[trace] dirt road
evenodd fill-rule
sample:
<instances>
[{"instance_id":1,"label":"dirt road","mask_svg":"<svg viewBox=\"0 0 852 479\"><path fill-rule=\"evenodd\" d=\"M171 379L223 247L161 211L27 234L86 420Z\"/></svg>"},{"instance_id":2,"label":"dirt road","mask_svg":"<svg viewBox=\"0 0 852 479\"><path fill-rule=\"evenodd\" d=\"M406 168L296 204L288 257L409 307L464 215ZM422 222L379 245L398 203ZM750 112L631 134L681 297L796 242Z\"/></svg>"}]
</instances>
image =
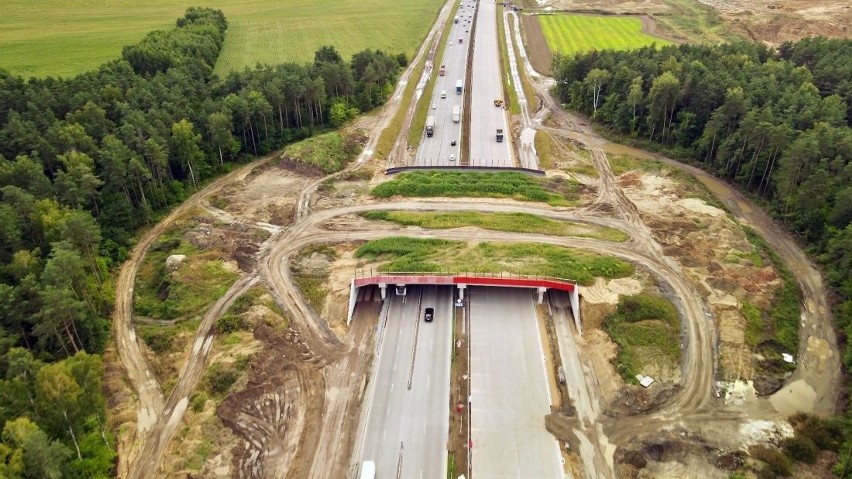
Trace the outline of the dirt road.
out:
<instances>
[{"instance_id":1,"label":"dirt road","mask_svg":"<svg viewBox=\"0 0 852 479\"><path fill-rule=\"evenodd\" d=\"M211 194L224 186L244 177L255 168L265 163L276 155L271 155L234 171L214 181L174 209L170 214L142 236L130 253L129 258L121 267L115 286L116 296L115 310L113 316L113 331L120 360L126 372L130 385L137 395L137 419L135 437L130 443L129 450L118 450L118 476L123 477L131 475L138 465L137 455L144 444L146 435L150 433L155 422L163 410L165 402L159 382L151 370L138 342L133 324L133 289L137 271L151 245L181 216L204 200Z\"/></svg>"},{"instance_id":2,"label":"dirt road","mask_svg":"<svg viewBox=\"0 0 852 479\"><path fill-rule=\"evenodd\" d=\"M179 376L178 382L144 442L136 463L136 467L131 471L130 478L147 478L157 477L162 474L153 466L159 464L166 447L180 424L189 402L189 397L194 391L202 376L214 338L213 326L216 319L222 316L236 299L258 282L259 278L255 275L245 275L236 281L205 315L197 330L190 355Z\"/></svg>"}]
</instances>

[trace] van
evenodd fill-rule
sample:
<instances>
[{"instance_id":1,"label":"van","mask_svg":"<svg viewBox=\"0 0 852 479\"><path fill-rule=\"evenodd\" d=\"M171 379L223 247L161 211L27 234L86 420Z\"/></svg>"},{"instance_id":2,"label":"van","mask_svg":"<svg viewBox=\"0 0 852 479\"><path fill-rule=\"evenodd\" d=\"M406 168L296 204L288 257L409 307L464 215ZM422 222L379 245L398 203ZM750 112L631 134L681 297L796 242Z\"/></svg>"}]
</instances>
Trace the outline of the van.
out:
<instances>
[{"instance_id":1,"label":"van","mask_svg":"<svg viewBox=\"0 0 852 479\"><path fill-rule=\"evenodd\" d=\"M447 95L446 90L442 90L441 93L441 98L444 99L448 96Z\"/></svg>"}]
</instances>

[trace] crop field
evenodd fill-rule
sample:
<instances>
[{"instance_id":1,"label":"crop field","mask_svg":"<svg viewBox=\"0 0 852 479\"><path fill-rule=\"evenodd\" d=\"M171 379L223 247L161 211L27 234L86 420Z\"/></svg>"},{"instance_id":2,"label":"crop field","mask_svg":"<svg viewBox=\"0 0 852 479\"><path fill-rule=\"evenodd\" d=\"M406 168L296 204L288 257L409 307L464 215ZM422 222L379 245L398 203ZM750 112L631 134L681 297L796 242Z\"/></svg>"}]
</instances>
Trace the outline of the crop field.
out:
<instances>
[{"instance_id":1,"label":"crop field","mask_svg":"<svg viewBox=\"0 0 852 479\"><path fill-rule=\"evenodd\" d=\"M229 22L227 37L216 69L220 73L261 63L306 62L312 60L314 52L322 45L334 45L345 59L366 48L412 56L434 20L441 3L437 0L364 0L360 1L300 0L279 1L267 0L150 0L143 2L132 0L114 0L106 3L83 0L5 0L0 18L0 68L24 76L69 76L96 68L102 63L119 57L123 46L136 43L150 30L170 28L189 6L206 6L222 9Z\"/></svg>"},{"instance_id":2,"label":"crop field","mask_svg":"<svg viewBox=\"0 0 852 479\"><path fill-rule=\"evenodd\" d=\"M537 17L548 45L552 51L569 54L608 49L621 50L635 49L655 43L659 46L668 45L668 41L642 33L642 23L638 17L595 16L584 15L541 15Z\"/></svg>"}]
</instances>

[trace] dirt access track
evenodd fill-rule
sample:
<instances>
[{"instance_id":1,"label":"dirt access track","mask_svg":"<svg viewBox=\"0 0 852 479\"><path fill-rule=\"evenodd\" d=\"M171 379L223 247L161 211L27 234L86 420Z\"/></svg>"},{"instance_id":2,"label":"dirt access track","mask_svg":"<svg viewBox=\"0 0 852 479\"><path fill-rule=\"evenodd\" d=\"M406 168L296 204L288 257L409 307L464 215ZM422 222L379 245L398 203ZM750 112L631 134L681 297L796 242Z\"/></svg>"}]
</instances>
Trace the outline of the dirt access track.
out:
<instances>
[{"instance_id":1,"label":"dirt access track","mask_svg":"<svg viewBox=\"0 0 852 479\"><path fill-rule=\"evenodd\" d=\"M589 148L596 171L596 199L581 208L552 208L506 200L446 200L377 202L354 193L331 203L315 194L323 178L305 178L286 171L305 186L294 192L295 216L292 224L278 227L206 205L208 197L230 184L240 183L243 190L260 185L251 179L264 165L252 164L221 178L191 198L142 238L118 276L116 311L113 324L119 356L138 399L136 424L127 423L119 446L119 477L157 477L178 472L161 470L163 456L167 454L207 359L213 322L241 292L259 279L291 320L287 332L256 330L254 335L268 346L255 365L248 386L226 398L218 411L240 440L233 445L234 461L219 474L203 469L208 477L345 477L354 469L351 456L363 391L371 360L372 329L369 321L356 321L351 329L340 331L308 305L295 282L289 266L299 250L312 244L374 239L400 233L402 228L368 226L345 220L347 215L372 209L399 209L415 211L459 211L466 210L520 212L617 228L631 235L628 243L614 243L600 240L463 229L438 231L405 230L405 235L473 241L528 241L582 248L628 259L671 288L681 311L689 346L683 365L684 384L668 403L652 414L613 418L602 413L608 404L589 405L594 411L584 411L587 450L594 451L596 477L615 477L615 449L634 443L652 431L679 429L713 442L718 447L738 447L744 440L738 425L752 418L783 422L784 416L767 399L752 403L747 410L726 407L713 399L716 357L714 324L706 319L706 305L675 259L666 255L639 210L615 179L608 162L609 152L625 150L596 136L585 122L560 110L541 83L535 85L545 104L535 117L552 115L558 130ZM146 362L132 326L132 293L135 273L147 249L186 208L200 206L224 222L239 221L273 233L259 248L256 271L243 275L210 310L196 333L195 346L168 401ZM836 350L822 279L795 243L745 198L699 172L695 172L727 206L735 217L753 226L774 247L800 281L804 299L801 362L791 385L801 380L814 392L814 412L831 412L838 392L839 358L823 352ZM380 132L400 106L399 95L410 75L410 68L370 131ZM375 133L351 169L361 168L369 158L378 137ZM281 200L251 191L258 202ZM636 156L652 156L637 150Z\"/></svg>"},{"instance_id":2,"label":"dirt access track","mask_svg":"<svg viewBox=\"0 0 852 479\"><path fill-rule=\"evenodd\" d=\"M778 45L785 41L793 41L812 35L820 35L838 38L852 37L852 5L846 0L699 0L698 3L710 8L725 22L727 30L746 38L772 45ZM688 16L691 8L688 1L647 0L643 1L597 0L555 0L539 2L527 2L533 11L542 7L558 10L587 13L631 14L654 17L676 14ZM671 36L643 23L645 33L667 37ZM684 41L690 39L675 35L674 39Z\"/></svg>"}]
</instances>

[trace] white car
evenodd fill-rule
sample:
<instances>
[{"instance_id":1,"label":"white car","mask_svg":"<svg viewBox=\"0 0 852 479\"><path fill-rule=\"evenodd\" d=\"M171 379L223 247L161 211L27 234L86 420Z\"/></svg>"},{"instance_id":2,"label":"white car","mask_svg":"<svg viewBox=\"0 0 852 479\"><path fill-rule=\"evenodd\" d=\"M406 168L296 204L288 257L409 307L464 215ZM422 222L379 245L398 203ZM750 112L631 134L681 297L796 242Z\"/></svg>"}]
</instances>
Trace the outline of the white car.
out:
<instances>
[{"instance_id":1,"label":"white car","mask_svg":"<svg viewBox=\"0 0 852 479\"><path fill-rule=\"evenodd\" d=\"M450 162L455 162L456 159L455 154L450 154L449 159Z\"/></svg>"}]
</instances>

